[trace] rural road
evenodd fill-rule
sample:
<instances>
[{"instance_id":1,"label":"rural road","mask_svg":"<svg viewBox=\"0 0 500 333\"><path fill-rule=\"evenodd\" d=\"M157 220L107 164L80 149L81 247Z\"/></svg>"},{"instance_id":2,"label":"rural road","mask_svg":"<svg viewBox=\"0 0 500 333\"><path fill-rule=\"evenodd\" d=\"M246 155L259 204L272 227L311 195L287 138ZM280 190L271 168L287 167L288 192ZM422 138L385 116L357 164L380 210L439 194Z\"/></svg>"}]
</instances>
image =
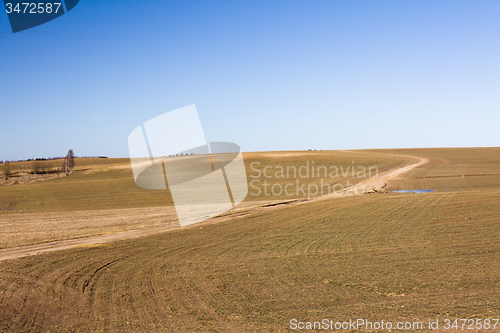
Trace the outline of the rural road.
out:
<instances>
[{"instance_id":1,"label":"rural road","mask_svg":"<svg viewBox=\"0 0 500 333\"><path fill-rule=\"evenodd\" d=\"M396 169L388 172L377 177L373 177L363 182L354 185L340 193L333 193L329 195L318 197L319 200L328 198L333 196L336 197L350 196L355 195L354 188L364 186L364 190L369 193L378 192L382 191L385 186L389 180L397 178L398 176L424 164L429 163L427 158L411 156L403 155L393 155L396 156L405 157L418 159L418 162Z\"/></svg>"},{"instance_id":2,"label":"rural road","mask_svg":"<svg viewBox=\"0 0 500 333\"><path fill-rule=\"evenodd\" d=\"M146 236L173 230L180 229L180 225L177 223L154 227L124 231L87 237L57 241L32 245L13 247L0 250L0 261L13 259L82 246L88 246L122 240ZM355 195L354 188L363 184L367 192L377 192L383 189L388 181L419 166L426 164L428 159L419 157L402 155L394 155L417 159L418 161L409 165L390 171L376 177L371 178L361 183L354 185L340 193L335 192L330 194L302 200L285 200L273 203L248 205L232 210L229 212L207 220L203 222L190 226L195 228L200 227L206 224L210 224L234 218L253 214L287 205L302 204L313 201L329 199L333 197L342 197Z\"/></svg>"}]
</instances>

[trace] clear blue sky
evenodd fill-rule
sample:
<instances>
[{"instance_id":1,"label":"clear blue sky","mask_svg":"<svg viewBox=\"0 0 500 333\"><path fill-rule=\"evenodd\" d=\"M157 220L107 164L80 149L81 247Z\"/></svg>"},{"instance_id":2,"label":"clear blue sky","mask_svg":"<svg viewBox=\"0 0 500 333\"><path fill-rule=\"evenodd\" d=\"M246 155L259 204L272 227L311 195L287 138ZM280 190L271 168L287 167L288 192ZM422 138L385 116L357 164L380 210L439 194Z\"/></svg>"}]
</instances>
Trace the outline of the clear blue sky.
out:
<instances>
[{"instance_id":1,"label":"clear blue sky","mask_svg":"<svg viewBox=\"0 0 500 333\"><path fill-rule=\"evenodd\" d=\"M70 147L79 155L128 156L127 137L136 126L162 113L196 103L207 140L237 142L244 151L269 150L468 146L500 146L500 1L218 1L196 1L82 0L72 11L58 19L25 32L12 34L6 13L0 12L0 160L64 155Z\"/></svg>"}]
</instances>

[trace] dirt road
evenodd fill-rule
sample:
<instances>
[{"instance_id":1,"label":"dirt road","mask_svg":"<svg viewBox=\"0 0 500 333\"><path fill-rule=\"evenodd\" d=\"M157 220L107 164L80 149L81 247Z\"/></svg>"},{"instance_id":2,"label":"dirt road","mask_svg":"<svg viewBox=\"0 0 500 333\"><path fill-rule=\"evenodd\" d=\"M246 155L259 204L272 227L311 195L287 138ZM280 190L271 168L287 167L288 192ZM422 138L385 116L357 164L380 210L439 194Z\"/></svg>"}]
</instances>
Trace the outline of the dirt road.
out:
<instances>
[{"instance_id":1,"label":"dirt road","mask_svg":"<svg viewBox=\"0 0 500 333\"><path fill-rule=\"evenodd\" d=\"M316 197L309 199L302 199L271 202L254 202L244 203L232 210L228 212L218 216L190 226L188 228L198 228L204 225L223 221L243 216L250 215L272 209L278 209L285 205L289 205L304 204L311 201L331 199L333 197L340 197L356 195L355 187L363 185L366 192L378 192L382 190L388 181L428 162L428 159L414 156L403 156L417 159L418 161L409 165L390 171L376 177L371 178L361 183L352 186L344 191ZM122 240L146 236L182 228L178 223L167 223L169 224L154 227L130 230L87 237L57 241L33 245L13 247L0 250L0 261L19 258L54 251L62 250L80 246L88 246Z\"/></svg>"},{"instance_id":2,"label":"dirt road","mask_svg":"<svg viewBox=\"0 0 500 333\"><path fill-rule=\"evenodd\" d=\"M402 174L407 172L415 168L428 163L428 158L402 155L397 155L397 156L413 158L417 159L418 161L414 163L388 172L377 177L373 177L363 182L353 185L349 188L341 192L333 193L329 195L318 197L318 200L325 199L333 196L338 197L351 196L357 193L365 193L381 192L385 187L388 181L396 178ZM360 189L358 192L356 192L356 186Z\"/></svg>"}]
</instances>

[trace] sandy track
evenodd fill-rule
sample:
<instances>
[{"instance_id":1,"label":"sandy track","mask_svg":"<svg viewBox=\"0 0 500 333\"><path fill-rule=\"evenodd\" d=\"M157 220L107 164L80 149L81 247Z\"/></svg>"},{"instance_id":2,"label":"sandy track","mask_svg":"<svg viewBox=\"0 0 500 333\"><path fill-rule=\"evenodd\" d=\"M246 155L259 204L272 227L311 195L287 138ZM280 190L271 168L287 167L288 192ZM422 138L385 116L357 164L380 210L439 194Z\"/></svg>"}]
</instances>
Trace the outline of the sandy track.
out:
<instances>
[{"instance_id":1,"label":"sandy track","mask_svg":"<svg viewBox=\"0 0 500 333\"><path fill-rule=\"evenodd\" d=\"M367 193L380 192L384 189L388 181L396 178L402 174L407 172L415 168L428 163L428 158L402 155L394 155L398 156L417 159L418 161L409 165L387 172L377 177L373 177L363 182L356 184L341 192L331 193L333 194L318 197L317 200L326 199L332 197L332 196L337 197L351 196L356 194L355 189L356 187L360 187L364 189Z\"/></svg>"},{"instance_id":2,"label":"sandy track","mask_svg":"<svg viewBox=\"0 0 500 333\"><path fill-rule=\"evenodd\" d=\"M188 227L189 228L197 228L207 224L217 223L223 221L239 217L250 215L268 210L280 208L285 205L291 205L302 204L313 201L329 199L333 197L338 197L351 196L355 194L354 188L363 184L367 192L377 192L382 190L389 180L396 178L402 174L428 162L428 159L419 157L405 155L405 157L417 159L418 161L409 165L390 171L376 177L371 178L361 183L352 186L344 191L316 197L309 199L301 199L262 203L264 202L245 203L227 213L204 221ZM62 250L82 246L87 246L152 235L182 228L178 223L170 223L165 225L147 228L130 230L88 237L56 241L33 245L13 247L0 250L0 261L19 258L48 252Z\"/></svg>"}]
</instances>

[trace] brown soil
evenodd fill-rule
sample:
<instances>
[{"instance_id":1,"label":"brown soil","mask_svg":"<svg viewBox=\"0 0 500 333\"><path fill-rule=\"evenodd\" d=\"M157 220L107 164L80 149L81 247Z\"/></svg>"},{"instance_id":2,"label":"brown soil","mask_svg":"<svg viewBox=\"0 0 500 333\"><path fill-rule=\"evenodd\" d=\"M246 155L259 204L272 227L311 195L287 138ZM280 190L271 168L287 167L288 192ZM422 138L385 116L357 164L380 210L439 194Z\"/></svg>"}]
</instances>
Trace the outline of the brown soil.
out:
<instances>
[{"instance_id":1,"label":"brown soil","mask_svg":"<svg viewBox=\"0 0 500 333\"><path fill-rule=\"evenodd\" d=\"M40 244L8 248L0 250L0 261L19 258L38 254L81 246L88 246L121 240L151 235L181 228L179 224L168 218L167 224L148 228L129 230L105 234L89 237L56 241ZM351 196L355 194L353 190L356 185L352 185L348 190L341 193L334 193L327 195L315 197L308 200L304 199L269 202L255 202L243 203L234 209L218 216L187 227L188 228L201 228L205 225L263 212L272 209L278 209L284 206L302 204L318 200L330 199L333 197L338 197ZM424 158L410 156L418 161L409 165L388 172L382 175L367 180L357 185L364 185L368 192L381 192L389 180L394 179L402 174L411 170L428 162L428 159ZM127 210L121 210L117 209L115 218L120 218Z\"/></svg>"}]
</instances>

